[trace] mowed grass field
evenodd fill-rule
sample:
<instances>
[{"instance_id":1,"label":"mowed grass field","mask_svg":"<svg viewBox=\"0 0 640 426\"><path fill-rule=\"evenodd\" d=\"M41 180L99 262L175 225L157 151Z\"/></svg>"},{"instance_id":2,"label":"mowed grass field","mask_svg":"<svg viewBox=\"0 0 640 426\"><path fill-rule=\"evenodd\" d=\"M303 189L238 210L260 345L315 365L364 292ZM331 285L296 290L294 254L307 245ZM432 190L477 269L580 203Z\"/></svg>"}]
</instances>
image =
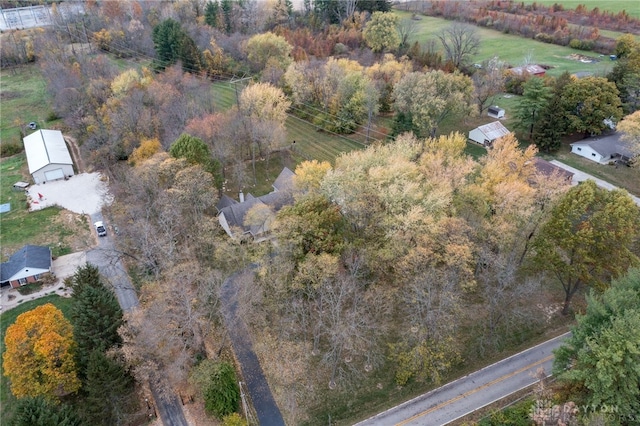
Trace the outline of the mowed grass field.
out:
<instances>
[{"instance_id":1,"label":"mowed grass field","mask_svg":"<svg viewBox=\"0 0 640 426\"><path fill-rule=\"evenodd\" d=\"M512 66L519 66L524 64L526 59L530 62L551 67L546 73L556 77L566 71L573 73L581 71L591 72L595 75L603 76L612 70L614 63L609 58L593 52L581 51L567 47L545 43L481 27L475 27L480 38L480 51L474 58L474 62L478 63L496 57ZM452 21L434 17L421 16L417 23L418 29L412 40L423 44L431 40L437 40L435 35L440 31L452 25ZM584 63L569 56L573 54L585 55L599 61L595 63ZM402 18L411 18L411 13L398 11L398 15ZM441 46L438 41L436 46Z\"/></svg>"}]
</instances>

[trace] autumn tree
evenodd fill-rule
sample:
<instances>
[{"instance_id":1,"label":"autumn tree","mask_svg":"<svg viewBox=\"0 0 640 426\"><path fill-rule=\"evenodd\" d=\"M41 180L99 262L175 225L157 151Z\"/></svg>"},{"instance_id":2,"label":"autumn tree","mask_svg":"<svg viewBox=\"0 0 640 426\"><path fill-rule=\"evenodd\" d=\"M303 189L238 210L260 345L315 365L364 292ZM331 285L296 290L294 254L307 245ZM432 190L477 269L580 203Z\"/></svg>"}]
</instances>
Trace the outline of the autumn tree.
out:
<instances>
[{"instance_id":1,"label":"autumn tree","mask_svg":"<svg viewBox=\"0 0 640 426\"><path fill-rule=\"evenodd\" d=\"M549 220L544 225L535 242L535 262L541 270L549 271L562 285L565 295L562 313L568 315L572 298L581 287L588 286L601 290L609 287L609 280L623 275L629 266L638 262L638 258L631 250L640 235L638 208L625 190L607 191L596 186L595 182L588 180L568 191L553 209Z\"/></svg>"},{"instance_id":2,"label":"autumn tree","mask_svg":"<svg viewBox=\"0 0 640 426\"><path fill-rule=\"evenodd\" d=\"M405 58L398 60L391 54L385 54L381 60L376 62L365 69L365 73L372 80L380 95L380 110L385 112L390 111L393 101L392 95L394 87L404 76L412 71L412 66L410 61Z\"/></svg>"},{"instance_id":3,"label":"autumn tree","mask_svg":"<svg viewBox=\"0 0 640 426\"><path fill-rule=\"evenodd\" d=\"M587 298L586 314L577 316L577 323L565 344L555 351L554 374L561 381L569 384L579 392L575 397L594 407L615 407L615 415L621 419L630 418L640 412L640 310L640 270L632 267L626 275L614 280L609 288L600 296L592 292Z\"/></svg>"},{"instance_id":4,"label":"autumn tree","mask_svg":"<svg viewBox=\"0 0 640 426\"><path fill-rule=\"evenodd\" d=\"M364 29L363 36L368 46L375 52L394 51L399 47L401 40L397 28L398 16L389 12L374 12Z\"/></svg>"},{"instance_id":5,"label":"autumn tree","mask_svg":"<svg viewBox=\"0 0 640 426\"><path fill-rule=\"evenodd\" d=\"M4 375L10 379L12 393L18 398L43 396L49 399L55 399L67 394L77 392L81 384L77 376L74 358L76 345L73 339L73 330L71 324L55 306L48 303L18 316L15 323L8 327L4 338L7 351L3 354L3 363Z\"/></svg>"},{"instance_id":6,"label":"autumn tree","mask_svg":"<svg viewBox=\"0 0 640 426\"><path fill-rule=\"evenodd\" d=\"M446 60L451 62L456 69L461 70L468 66L473 56L478 52L480 45L480 40L474 27L456 21L455 23L439 32L437 36L444 48Z\"/></svg>"},{"instance_id":7,"label":"autumn tree","mask_svg":"<svg viewBox=\"0 0 640 426\"><path fill-rule=\"evenodd\" d=\"M134 165L143 161L162 151L162 146L160 142L156 137L152 139L144 139L140 142L140 146L134 149L128 160L130 164Z\"/></svg>"},{"instance_id":8,"label":"autumn tree","mask_svg":"<svg viewBox=\"0 0 640 426\"><path fill-rule=\"evenodd\" d=\"M475 90L474 95L478 110L478 114L482 114L488 107L494 103L496 96L504 91L504 82L505 84L504 72L505 64L496 57L482 63L482 68L478 69L472 76Z\"/></svg>"},{"instance_id":9,"label":"autumn tree","mask_svg":"<svg viewBox=\"0 0 640 426\"><path fill-rule=\"evenodd\" d=\"M15 412L9 423L11 426L82 426L84 423L77 413L70 407L66 405L59 405L41 396L35 397L26 397L18 399L16 403Z\"/></svg>"},{"instance_id":10,"label":"autumn tree","mask_svg":"<svg viewBox=\"0 0 640 426\"><path fill-rule=\"evenodd\" d=\"M292 46L288 43L284 37L269 32L255 35L247 41L246 46L247 57L256 71L263 71L269 64L278 68L284 71L288 67L291 62L291 56Z\"/></svg>"},{"instance_id":11,"label":"autumn tree","mask_svg":"<svg viewBox=\"0 0 640 426\"><path fill-rule=\"evenodd\" d=\"M625 117L617 126L617 130L622 133L621 139L628 144L628 148L630 152L636 155L640 154L640 111L637 111Z\"/></svg>"},{"instance_id":12,"label":"autumn tree","mask_svg":"<svg viewBox=\"0 0 640 426\"><path fill-rule=\"evenodd\" d=\"M539 119L541 111L547 107L551 93L551 89L547 86L542 78L532 77L523 85L523 96L516 108L515 115L518 121L516 122L517 128L521 130L527 135L527 139L531 140L533 135L533 130L535 125Z\"/></svg>"},{"instance_id":13,"label":"autumn tree","mask_svg":"<svg viewBox=\"0 0 640 426\"><path fill-rule=\"evenodd\" d=\"M578 132L587 135L600 134L609 127L604 120L619 121L622 116L622 110L619 92L614 83L608 81L604 78L598 77L586 77L588 78L576 79L565 87L562 100L562 113L566 114L569 132Z\"/></svg>"},{"instance_id":14,"label":"autumn tree","mask_svg":"<svg viewBox=\"0 0 640 426\"><path fill-rule=\"evenodd\" d=\"M474 87L471 79L457 72L450 74L438 70L424 73L416 72L404 76L396 85L394 89L395 107L397 113L409 115L418 136L435 136L440 123L447 118L471 116L476 112L473 106L473 95Z\"/></svg>"}]
</instances>

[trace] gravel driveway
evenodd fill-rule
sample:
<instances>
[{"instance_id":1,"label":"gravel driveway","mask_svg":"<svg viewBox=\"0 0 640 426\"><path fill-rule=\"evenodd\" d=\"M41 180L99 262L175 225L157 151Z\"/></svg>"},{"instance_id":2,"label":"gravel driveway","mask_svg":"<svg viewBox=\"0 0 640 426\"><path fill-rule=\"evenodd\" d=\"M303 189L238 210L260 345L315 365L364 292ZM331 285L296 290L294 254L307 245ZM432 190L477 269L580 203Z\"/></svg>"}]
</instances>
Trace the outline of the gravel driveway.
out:
<instances>
[{"instance_id":1,"label":"gravel driveway","mask_svg":"<svg viewBox=\"0 0 640 426\"><path fill-rule=\"evenodd\" d=\"M91 214L100 212L103 206L111 203L113 199L112 195L108 191L108 182L104 179L100 173L84 173L75 175L67 180L60 180L31 186L27 189L30 206L30 211L38 210L55 205L79 214Z\"/></svg>"}]
</instances>

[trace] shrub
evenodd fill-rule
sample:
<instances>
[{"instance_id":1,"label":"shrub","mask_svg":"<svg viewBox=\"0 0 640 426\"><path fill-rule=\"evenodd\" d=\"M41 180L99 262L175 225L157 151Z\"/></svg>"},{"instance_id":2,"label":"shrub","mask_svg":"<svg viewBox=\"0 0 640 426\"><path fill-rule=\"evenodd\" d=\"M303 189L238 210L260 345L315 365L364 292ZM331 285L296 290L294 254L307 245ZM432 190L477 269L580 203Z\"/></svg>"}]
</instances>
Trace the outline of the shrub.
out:
<instances>
[{"instance_id":1,"label":"shrub","mask_svg":"<svg viewBox=\"0 0 640 426\"><path fill-rule=\"evenodd\" d=\"M541 42L548 43L553 43L554 41L554 37L551 35L544 33L539 33L535 35L534 39Z\"/></svg>"},{"instance_id":2,"label":"shrub","mask_svg":"<svg viewBox=\"0 0 640 426\"><path fill-rule=\"evenodd\" d=\"M8 157L19 153L23 151L23 145L20 143L12 142L14 143L8 143L4 142L0 144L0 157Z\"/></svg>"},{"instance_id":3,"label":"shrub","mask_svg":"<svg viewBox=\"0 0 640 426\"><path fill-rule=\"evenodd\" d=\"M201 392L205 402L205 408L208 413L222 419L232 413L236 412L239 406L240 393L238 387L236 374L234 368L230 363L224 362L217 362L207 359L194 368L191 374L190 381L196 385Z\"/></svg>"},{"instance_id":4,"label":"shrub","mask_svg":"<svg viewBox=\"0 0 640 426\"><path fill-rule=\"evenodd\" d=\"M588 50L586 51L592 50L594 46L594 42L591 40L583 40L573 38L569 43L569 47L580 50Z\"/></svg>"}]
</instances>

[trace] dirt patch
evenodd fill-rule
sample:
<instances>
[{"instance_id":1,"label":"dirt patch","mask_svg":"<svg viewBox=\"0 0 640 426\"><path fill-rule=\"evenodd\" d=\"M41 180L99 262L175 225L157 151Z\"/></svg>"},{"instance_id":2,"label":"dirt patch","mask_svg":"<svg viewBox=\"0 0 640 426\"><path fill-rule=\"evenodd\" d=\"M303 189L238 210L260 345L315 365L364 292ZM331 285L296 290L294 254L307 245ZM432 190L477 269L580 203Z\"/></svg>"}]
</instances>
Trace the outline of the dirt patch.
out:
<instances>
[{"instance_id":1,"label":"dirt patch","mask_svg":"<svg viewBox=\"0 0 640 426\"><path fill-rule=\"evenodd\" d=\"M2 91L4 92L0 92L0 100L5 101L12 100L10 99L15 99L21 97L21 95L19 92L7 91L8 92Z\"/></svg>"},{"instance_id":2,"label":"dirt patch","mask_svg":"<svg viewBox=\"0 0 640 426\"><path fill-rule=\"evenodd\" d=\"M566 57L569 59L577 61L584 63L596 63L600 61L598 58L592 57L589 56L576 53L573 53Z\"/></svg>"}]
</instances>

